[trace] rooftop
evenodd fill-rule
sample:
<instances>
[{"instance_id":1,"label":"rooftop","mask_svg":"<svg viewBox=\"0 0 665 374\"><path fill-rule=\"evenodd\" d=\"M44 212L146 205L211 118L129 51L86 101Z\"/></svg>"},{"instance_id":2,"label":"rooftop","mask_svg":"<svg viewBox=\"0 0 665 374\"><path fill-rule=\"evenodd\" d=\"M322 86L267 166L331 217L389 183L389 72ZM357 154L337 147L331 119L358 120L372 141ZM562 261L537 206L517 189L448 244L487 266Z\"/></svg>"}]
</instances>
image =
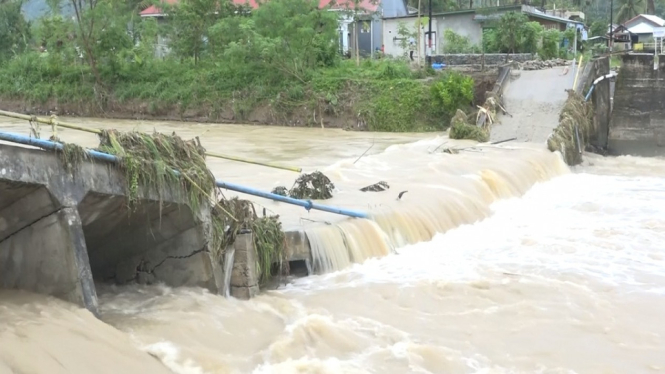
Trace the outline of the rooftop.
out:
<instances>
[{"instance_id":1,"label":"rooftop","mask_svg":"<svg viewBox=\"0 0 665 374\"><path fill-rule=\"evenodd\" d=\"M568 25L569 24L583 25L584 23L580 21L577 21L564 18L547 14L539 10L532 6L526 6L515 5L511 6L507 6L495 8L491 8L494 12L504 10L508 11L513 10L520 10L524 13L530 16L534 17L548 20ZM490 15L482 14L476 14L474 20L483 21L501 18L502 14L495 13ZM501 9L503 8L513 8L511 9Z\"/></svg>"},{"instance_id":2,"label":"rooftop","mask_svg":"<svg viewBox=\"0 0 665 374\"><path fill-rule=\"evenodd\" d=\"M625 22L624 24L629 25L632 23L641 19L643 19L651 23L655 26L661 27L665 26L665 20L657 16L653 15L643 14L641 14Z\"/></svg>"},{"instance_id":3,"label":"rooftop","mask_svg":"<svg viewBox=\"0 0 665 374\"><path fill-rule=\"evenodd\" d=\"M334 5L330 6L333 1L334 0L319 0L319 8L324 8L329 6L332 9L354 9L354 4L353 0L340 0L334 1ZM159 17L165 15L159 7L153 5L140 12L140 16L145 17ZM361 0L359 8L372 12L377 11L379 2L372 0ZM239 6L243 5L247 5L256 10L259 6L259 3L255 0L231 0L234 4ZM170 5L176 5L180 0L161 0L161 2Z\"/></svg>"}]
</instances>

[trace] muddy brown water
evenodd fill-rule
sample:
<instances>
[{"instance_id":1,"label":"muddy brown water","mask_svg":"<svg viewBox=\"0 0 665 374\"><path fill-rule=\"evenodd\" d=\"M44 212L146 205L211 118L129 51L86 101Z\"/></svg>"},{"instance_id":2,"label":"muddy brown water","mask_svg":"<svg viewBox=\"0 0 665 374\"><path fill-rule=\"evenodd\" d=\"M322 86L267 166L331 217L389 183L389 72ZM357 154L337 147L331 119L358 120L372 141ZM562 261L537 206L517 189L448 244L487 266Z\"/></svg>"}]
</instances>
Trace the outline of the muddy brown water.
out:
<instances>
[{"instance_id":1,"label":"muddy brown water","mask_svg":"<svg viewBox=\"0 0 665 374\"><path fill-rule=\"evenodd\" d=\"M371 212L374 221L356 221L255 198L256 202L279 214L287 228L307 231L315 244L315 255L327 260L323 274L297 280L249 301L230 300L197 288L99 285L101 320L95 319L89 312L51 297L12 290L0 290L0 373L531 373L656 373L665 371L665 326L661 322L665 301L665 160L626 157L606 158L589 155L585 164L571 171L541 144L507 143L500 146L478 146L470 142L453 141L440 134L391 134L347 132L335 130L83 119L72 120L100 128L175 131L185 138L199 136L208 150L303 167L306 172L321 170L336 183L335 197L324 203ZM269 190L278 184L289 187L298 174L224 160L208 161L217 178ZM66 141L94 147L98 140L92 135L60 128L59 136ZM380 180L386 180L392 188L381 193L363 193L357 189ZM28 134L25 122L1 120L1 129ZM469 147L456 154L433 152L450 146ZM49 127L42 127L42 137L50 136ZM398 201L399 191L409 191Z\"/></svg>"}]
</instances>

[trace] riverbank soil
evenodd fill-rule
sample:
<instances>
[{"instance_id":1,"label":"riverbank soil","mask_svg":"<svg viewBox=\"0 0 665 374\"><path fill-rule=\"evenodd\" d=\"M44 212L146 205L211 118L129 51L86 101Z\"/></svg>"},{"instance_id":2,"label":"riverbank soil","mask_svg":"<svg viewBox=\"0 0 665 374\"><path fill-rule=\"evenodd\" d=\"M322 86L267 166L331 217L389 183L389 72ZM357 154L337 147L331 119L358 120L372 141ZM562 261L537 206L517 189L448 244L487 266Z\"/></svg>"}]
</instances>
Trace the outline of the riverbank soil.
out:
<instances>
[{"instance_id":1,"label":"riverbank soil","mask_svg":"<svg viewBox=\"0 0 665 374\"><path fill-rule=\"evenodd\" d=\"M308 127L341 128L349 130L365 131L369 129L366 121L359 117L354 104L366 99L362 87L355 85L348 85L346 92L340 94L335 110L320 106L314 107L300 106L285 114L273 106L270 102L257 104L250 110L244 113L238 113L238 109L231 103L214 106L209 102L190 105L185 109L178 105L160 105L148 100L127 100L120 102L110 95L103 106L93 100L83 101L61 102L56 99L49 99L42 103L19 99L4 98L0 100L1 109L25 114L45 116L52 115L78 117L137 120L181 121L186 122L270 125L294 127ZM497 78L496 69L483 72L465 72L474 78L474 105L481 105L485 100L486 93L492 89ZM427 85L433 79L425 79L422 83Z\"/></svg>"}]
</instances>

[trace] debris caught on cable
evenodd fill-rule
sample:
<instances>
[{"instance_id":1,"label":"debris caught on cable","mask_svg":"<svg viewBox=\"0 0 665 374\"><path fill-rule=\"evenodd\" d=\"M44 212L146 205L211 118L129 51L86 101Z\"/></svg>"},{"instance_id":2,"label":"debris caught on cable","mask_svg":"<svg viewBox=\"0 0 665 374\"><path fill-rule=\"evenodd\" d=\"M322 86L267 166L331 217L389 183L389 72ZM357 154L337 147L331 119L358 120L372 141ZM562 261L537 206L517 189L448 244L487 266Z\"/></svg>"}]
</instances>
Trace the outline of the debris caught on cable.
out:
<instances>
[{"instance_id":1,"label":"debris caught on cable","mask_svg":"<svg viewBox=\"0 0 665 374\"><path fill-rule=\"evenodd\" d=\"M332 198L333 194L332 193L335 187L328 177L318 171L308 174L303 174L295 181L294 185L289 192L290 197L301 199L308 199L323 200Z\"/></svg>"}]
</instances>

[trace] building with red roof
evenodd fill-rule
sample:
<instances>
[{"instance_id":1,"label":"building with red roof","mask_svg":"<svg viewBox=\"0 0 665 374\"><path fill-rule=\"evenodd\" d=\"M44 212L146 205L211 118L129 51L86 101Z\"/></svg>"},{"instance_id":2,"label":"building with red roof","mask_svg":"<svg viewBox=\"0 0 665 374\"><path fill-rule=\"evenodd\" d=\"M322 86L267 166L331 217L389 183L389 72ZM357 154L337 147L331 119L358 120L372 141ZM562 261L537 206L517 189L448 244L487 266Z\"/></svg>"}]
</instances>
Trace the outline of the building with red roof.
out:
<instances>
[{"instance_id":1,"label":"building with red roof","mask_svg":"<svg viewBox=\"0 0 665 374\"><path fill-rule=\"evenodd\" d=\"M370 56L377 50L381 48L382 40L382 10L380 4L382 0L362 0L359 5L361 11L355 23L349 14L340 14L339 35L340 52L345 55L354 50L355 44L352 36L354 33L354 27L358 27L358 36L357 41L360 54L366 56ZM331 11L343 12L354 8L354 4L353 0L319 0L319 9L327 8ZM166 16L165 12L159 6L153 5L140 12L140 17L155 17L161 20ZM257 9L261 4L255 0L232 0L235 5L247 5L253 9ZM180 0L161 0L161 2L170 5L176 5Z\"/></svg>"},{"instance_id":2,"label":"building with red roof","mask_svg":"<svg viewBox=\"0 0 665 374\"><path fill-rule=\"evenodd\" d=\"M323 9L330 6L330 10L345 10L354 8L354 2L351 0L342 0L336 1L331 7L330 5L334 0L319 0L319 8ZM140 12L140 16L145 17L162 17L166 14L158 6L152 5ZM360 7L364 12L373 13L379 11L379 3L371 0L361 0ZM235 5L247 5L253 9L257 9L259 5L256 0L232 0ZM177 4L180 0L162 0L162 2L171 5Z\"/></svg>"}]
</instances>

